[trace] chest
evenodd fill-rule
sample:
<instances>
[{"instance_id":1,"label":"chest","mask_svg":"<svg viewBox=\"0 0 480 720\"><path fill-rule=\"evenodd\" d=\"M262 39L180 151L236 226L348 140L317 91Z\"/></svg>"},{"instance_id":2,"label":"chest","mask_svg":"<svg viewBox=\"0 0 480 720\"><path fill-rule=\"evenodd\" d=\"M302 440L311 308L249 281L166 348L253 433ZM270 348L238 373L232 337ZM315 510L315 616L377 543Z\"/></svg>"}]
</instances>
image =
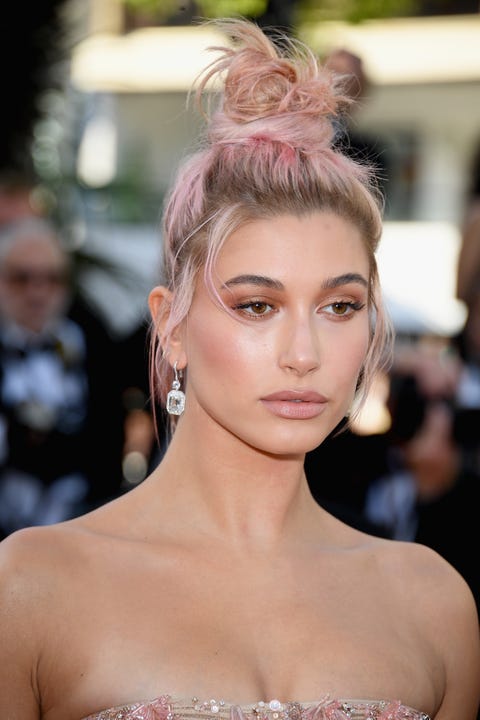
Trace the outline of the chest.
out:
<instances>
[{"instance_id":1,"label":"chest","mask_svg":"<svg viewBox=\"0 0 480 720\"><path fill-rule=\"evenodd\" d=\"M194 566L178 558L178 567L148 567L97 577L97 603L80 590L70 611L76 614L78 631L66 637L57 632L52 643L50 677L57 677L57 687L71 687L71 702L100 693L98 707L108 707L140 697L154 697L167 692L179 696L238 698L316 698L328 693L341 697L404 697L414 685L425 682L425 669L429 664L424 650L407 619L400 624L392 614L390 592L346 572L332 575L330 567L303 565L292 568L285 564L271 568L271 573L232 562L230 568L213 563L200 563ZM61 647L70 647L67 663Z\"/></svg>"}]
</instances>

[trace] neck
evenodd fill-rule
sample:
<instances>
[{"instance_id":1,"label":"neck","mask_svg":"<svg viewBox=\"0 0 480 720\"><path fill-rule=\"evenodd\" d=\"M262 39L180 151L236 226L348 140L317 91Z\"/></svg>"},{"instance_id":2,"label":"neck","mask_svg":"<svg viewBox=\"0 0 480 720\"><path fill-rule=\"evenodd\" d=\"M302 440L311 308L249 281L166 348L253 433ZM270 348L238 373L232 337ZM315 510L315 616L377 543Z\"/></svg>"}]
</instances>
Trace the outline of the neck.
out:
<instances>
[{"instance_id":1,"label":"neck","mask_svg":"<svg viewBox=\"0 0 480 720\"><path fill-rule=\"evenodd\" d=\"M304 455L269 455L245 444L222 429L208 435L191 432L187 425L180 422L162 461L151 477L151 482L159 485L163 516L186 518L191 530L222 538L223 542L239 546L273 547L289 537L302 535L313 522L318 522L318 507L310 493L304 471Z\"/></svg>"}]
</instances>

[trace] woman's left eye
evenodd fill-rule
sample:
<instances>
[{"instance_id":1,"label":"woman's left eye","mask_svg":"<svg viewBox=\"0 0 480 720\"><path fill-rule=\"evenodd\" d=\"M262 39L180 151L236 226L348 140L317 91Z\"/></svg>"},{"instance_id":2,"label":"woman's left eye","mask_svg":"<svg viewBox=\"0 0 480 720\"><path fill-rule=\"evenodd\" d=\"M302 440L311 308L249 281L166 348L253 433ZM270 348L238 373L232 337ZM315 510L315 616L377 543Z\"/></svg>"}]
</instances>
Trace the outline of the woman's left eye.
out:
<instances>
[{"instance_id":1,"label":"woman's left eye","mask_svg":"<svg viewBox=\"0 0 480 720\"><path fill-rule=\"evenodd\" d=\"M327 313L340 317L346 316L351 314L356 311L360 310L364 307L364 303L359 302L347 301L338 301L329 304L323 308Z\"/></svg>"},{"instance_id":2,"label":"woman's left eye","mask_svg":"<svg viewBox=\"0 0 480 720\"><path fill-rule=\"evenodd\" d=\"M248 315L255 316L262 316L267 314L273 310L273 306L264 301L251 301L243 303L236 305L234 309L239 310L243 312Z\"/></svg>"}]
</instances>

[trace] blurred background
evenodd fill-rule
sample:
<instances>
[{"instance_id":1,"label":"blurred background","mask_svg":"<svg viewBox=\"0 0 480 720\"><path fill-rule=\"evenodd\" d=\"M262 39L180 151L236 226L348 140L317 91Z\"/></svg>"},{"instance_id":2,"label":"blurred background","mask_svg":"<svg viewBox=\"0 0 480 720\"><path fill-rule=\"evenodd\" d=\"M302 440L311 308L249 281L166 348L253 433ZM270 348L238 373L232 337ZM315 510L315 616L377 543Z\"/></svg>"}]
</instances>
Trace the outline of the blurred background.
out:
<instances>
[{"instance_id":1,"label":"blurred background","mask_svg":"<svg viewBox=\"0 0 480 720\"><path fill-rule=\"evenodd\" d=\"M478 0L339 0L39 0L26 12L22 4L8 1L2 12L2 92L0 178L14 173L35 178L36 202L46 204L65 228L68 241L80 260L78 280L84 293L118 334L131 330L144 310L145 292L156 276L159 248L157 229L162 198L177 160L194 144L199 120L185 108L186 94L196 74L211 57L205 49L221 40L210 27L197 28L199 18L236 14L251 16L264 26L283 27L308 42L322 58L337 46L346 48L361 58L369 84L355 113L355 128L374 139L383 157L387 177L385 236L379 258L383 282L393 317L401 331L429 330L450 335L458 332L465 318L465 308L455 297L454 269L459 247L459 235L469 191L474 150L480 143L480 20ZM120 272L112 275L104 260L112 261Z\"/></svg>"}]
</instances>

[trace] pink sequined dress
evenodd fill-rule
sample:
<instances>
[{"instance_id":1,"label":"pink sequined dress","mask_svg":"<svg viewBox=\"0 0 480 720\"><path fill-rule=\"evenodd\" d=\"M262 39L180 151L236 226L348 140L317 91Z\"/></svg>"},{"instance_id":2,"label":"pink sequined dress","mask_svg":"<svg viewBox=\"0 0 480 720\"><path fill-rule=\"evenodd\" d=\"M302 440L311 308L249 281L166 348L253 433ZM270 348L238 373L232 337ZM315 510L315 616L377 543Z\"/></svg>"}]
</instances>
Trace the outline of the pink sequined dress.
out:
<instances>
[{"instance_id":1,"label":"pink sequined dress","mask_svg":"<svg viewBox=\"0 0 480 720\"><path fill-rule=\"evenodd\" d=\"M85 720L429 720L428 714L404 705L399 701L373 700L334 700L327 697L319 701L303 703L299 702L262 701L251 705L237 705L214 699L203 701L195 697L188 700L181 700L165 694L150 701L138 702L103 710L88 716Z\"/></svg>"}]
</instances>

